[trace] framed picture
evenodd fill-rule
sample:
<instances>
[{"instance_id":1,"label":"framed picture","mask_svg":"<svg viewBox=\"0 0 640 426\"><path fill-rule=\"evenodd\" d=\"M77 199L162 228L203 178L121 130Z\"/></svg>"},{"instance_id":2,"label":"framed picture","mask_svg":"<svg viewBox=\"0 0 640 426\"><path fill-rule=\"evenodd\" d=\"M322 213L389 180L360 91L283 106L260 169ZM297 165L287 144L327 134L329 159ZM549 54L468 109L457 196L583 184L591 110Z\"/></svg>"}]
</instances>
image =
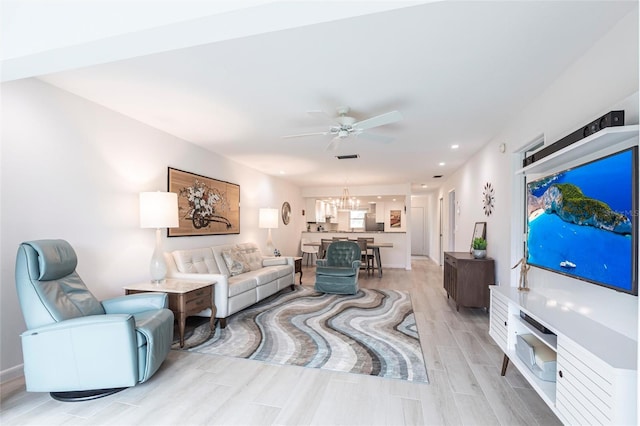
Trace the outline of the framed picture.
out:
<instances>
[{"instance_id":1,"label":"framed picture","mask_svg":"<svg viewBox=\"0 0 640 426\"><path fill-rule=\"evenodd\" d=\"M393 228L400 228L401 226L401 210L390 210L390 227Z\"/></svg>"},{"instance_id":2,"label":"framed picture","mask_svg":"<svg viewBox=\"0 0 640 426\"><path fill-rule=\"evenodd\" d=\"M486 222L476 222L474 226L473 236L472 236L470 248L470 253L474 252L473 251L473 242L475 238L481 238L486 239Z\"/></svg>"},{"instance_id":3,"label":"framed picture","mask_svg":"<svg viewBox=\"0 0 640 426\"><path fill-rule=\"evenodd\" d=\"M231 234L240 234L240 185L231 183L168 167L168 191L176 193L178 197L179 228L168 228L168 237Z\"/></svg>"}]
</instances>

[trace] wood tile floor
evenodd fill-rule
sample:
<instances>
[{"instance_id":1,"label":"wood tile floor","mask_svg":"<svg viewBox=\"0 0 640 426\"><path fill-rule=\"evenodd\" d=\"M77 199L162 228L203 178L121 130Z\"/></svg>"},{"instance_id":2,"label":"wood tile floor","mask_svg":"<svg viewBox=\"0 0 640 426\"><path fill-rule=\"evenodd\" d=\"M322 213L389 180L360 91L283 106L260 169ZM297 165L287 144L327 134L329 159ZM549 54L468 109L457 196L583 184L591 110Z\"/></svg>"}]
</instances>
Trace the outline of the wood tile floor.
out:
<instances>
[{"instance_id":1,"label":"wood tile floor","mask_svg":"<svg viewBox=\"0 0 640 426\"><path fill-rule=\"evenodd\" d=\"M26 393L23 380L15 380L1 386L0 425L182 425L419 425L553 425L561 423L511 365L505 378L499 376L502 354L488 334L488 314L481 309L461 309L458 313L442 288L442 269L427 258L414 258L411 270L385 269L383 278L360 276L361 287L403 289L411 292L428 373L431 383L427 385L388 379L289 366L272 365L259 362L177 351L172 351L163 365L150 381L106 398L86 402L64 403L53 400L47 393ZM304 285L313 285L313 267L304 267Z\"/></svg>"}]
</instances>

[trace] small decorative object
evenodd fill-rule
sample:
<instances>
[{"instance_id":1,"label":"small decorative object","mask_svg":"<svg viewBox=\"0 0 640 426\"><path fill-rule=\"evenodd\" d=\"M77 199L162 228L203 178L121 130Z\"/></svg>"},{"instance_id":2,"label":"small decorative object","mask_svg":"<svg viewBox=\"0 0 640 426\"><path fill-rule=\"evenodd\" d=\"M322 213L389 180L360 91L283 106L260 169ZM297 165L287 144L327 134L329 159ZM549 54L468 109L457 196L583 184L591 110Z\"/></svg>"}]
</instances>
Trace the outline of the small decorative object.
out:
<instances>
[{"instance_id":1,"label":"small decorative object","mask_svg":"<svg viewBox=\"0 0 640 426\"><path fill-rule=\"evenodd\" d=\"M474 229L470 246L470 250L469 253L473 253L473 243L476 238L486 239L486 222L476 222L474 226Z\"/></svg>"},{"instance_id":2,"label":"small decorative object","mask_svg":"<svg viewBox=\"0 0 640 426\"><path fill-rule=\"evenodd\" d=\"M519 284L518 291L529 291L527 279L527 273L531 266L526 262L526 256L522 257L511 269L515 269L520 264L520 271Z\"/></svg>"},{"instance_id":3,"label":"small decorative object","mask_svg":"<svg viewBox=\"0 0 640 426\"><path fill-rule=\"evenodd\" d=\"M474 238L473 243L473 254L474 258L478 259L482 259L486 257L486 251L487 243L485 239L483 238Z\"/></svg>"},{"instance_id":4,"label":"small decorative object","mask_svg":"<svg viewBox=\"0 0 640 426\"><path fill-rule=\"evenodd\" d=\"M284 225L288 225L290 223L291 211L291 207L289 203L285 201L282 206L281 211L282 220L284 224Z\"/></svg>"},{"instance_id":5,"label":"small decorative object","mask_svg":"<svg viewBox=\"0 0 640 426\"><path fill-rule=\"evenodd\" d=\"M280 257L281 255L281 251L280 253L279 249L275 248L277 249L274 249L274 256L276 257Z\"/></svg>"},{"instance_id":6,"label":"small decorative object","mask_svg":"<svg viewBox=\"0 0 640 426\"><path fill-rule=\"evenodd\" d=\"M485 216L490 216L493 210L494 204L494 189L491 184L492 183L487 182L484 187L483 194L483 207Z\"/></svg>"}]
</instances>

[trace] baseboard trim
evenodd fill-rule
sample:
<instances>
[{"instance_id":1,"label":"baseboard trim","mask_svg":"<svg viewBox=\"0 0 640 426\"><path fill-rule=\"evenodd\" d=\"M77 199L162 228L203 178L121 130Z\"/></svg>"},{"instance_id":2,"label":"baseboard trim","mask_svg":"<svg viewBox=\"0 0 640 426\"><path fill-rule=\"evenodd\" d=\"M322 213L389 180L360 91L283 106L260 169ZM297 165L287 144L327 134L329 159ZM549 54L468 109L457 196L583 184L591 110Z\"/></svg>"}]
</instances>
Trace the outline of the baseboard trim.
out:
<instances>
[{"instance_id":1,"label":"baseboard trim","mask_svg":"<svg viewBox=\"0 0 640 426\"><path fill-rule=\"evenodd\" d=\"M0 371L0 384L3 384L7 382L15 379L24 376L24 367L23 363L18 365L2 371Z\"/></svg>"}]
</instances>

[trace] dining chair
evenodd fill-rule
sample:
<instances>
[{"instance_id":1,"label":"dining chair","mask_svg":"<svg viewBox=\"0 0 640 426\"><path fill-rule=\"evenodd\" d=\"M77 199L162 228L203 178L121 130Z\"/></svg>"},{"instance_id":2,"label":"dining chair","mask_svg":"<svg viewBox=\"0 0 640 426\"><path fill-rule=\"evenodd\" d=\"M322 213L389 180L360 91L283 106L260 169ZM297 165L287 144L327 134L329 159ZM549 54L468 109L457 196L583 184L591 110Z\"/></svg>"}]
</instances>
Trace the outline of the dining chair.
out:
<instances>
[{"instance_id":1,"label":"dining chair","mask_svg":"<svg viewBox=\"0 0 640 426\"><path fill-rule=\"evenodd\" d=\"M307 267L309 264L309 259L313 257L314 256L316 256L316 260L317 260L319 251L319 247L315 246L313 246L307 245L311 242L310 240L306 238L302 238L301 241L301 249L303 260L305 256L306 253L307 257Z\"/></svg>"},{"instance_id":2,"label":"dining chair","mask_svg":"<svg viewBox=\"0 0 640 426\"><path fill-rule=\"evenodd\" d=\"M320 254L318 258L323 260L326 256L327 250L330 244L331 244L335 241L334 240L321 238Z\"/></svg>"},{"instance_id":3,"label":"dining chair","mask_svg":"<svg viewBox=\"0 0 640 426\"><path fill-rule=\"evenodd\" d=\"M367 265L370 265L370 269L373 274L376 269L375 262L375 258L374 254L373 249L368 246L374 243L374 237L359 237L358 240L365 240L367 244L367 248L363 255L363 261L367 261ZM369 266L366 268L369 269Z\"/></svg>"},{"instance_id":4,"label":"dining chair","mask_svg":"<svg viewBox=\"0 0 640 426\"><path fill-rule=\"evenodd\" d=\"M355 242L357 243L360 249L361 253L361 262L360 269L365 269L368 276L372 266L370 259L367 254L367 239L357 239Z\"/></svg>"}]
</instances>

